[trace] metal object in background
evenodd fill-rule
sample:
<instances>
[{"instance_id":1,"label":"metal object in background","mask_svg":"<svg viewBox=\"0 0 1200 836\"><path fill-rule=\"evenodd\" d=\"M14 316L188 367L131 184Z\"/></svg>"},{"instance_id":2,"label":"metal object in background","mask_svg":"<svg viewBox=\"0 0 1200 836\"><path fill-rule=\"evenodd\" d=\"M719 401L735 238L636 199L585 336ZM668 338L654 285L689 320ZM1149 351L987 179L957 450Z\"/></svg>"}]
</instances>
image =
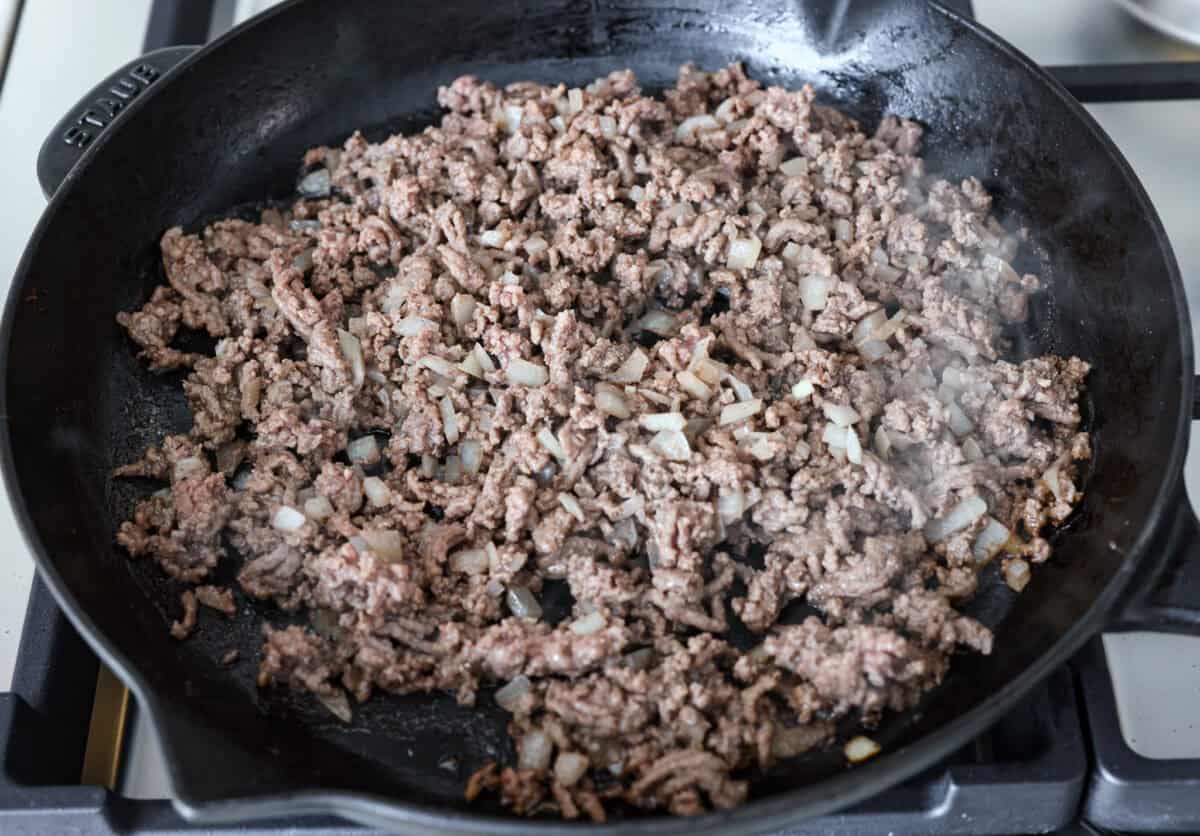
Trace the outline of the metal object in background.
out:
<instances>
[{"instance_id":1,"label":"metal object in background","mask_svg":"<svg viewBox=\"0 0 1200 836\"><path fill-rule=\"evenodd\" d=\"M1132 15L1150 27L1177 39L1200 47L1200 0L1114 0Z\"/></svg>"}]
</instances>

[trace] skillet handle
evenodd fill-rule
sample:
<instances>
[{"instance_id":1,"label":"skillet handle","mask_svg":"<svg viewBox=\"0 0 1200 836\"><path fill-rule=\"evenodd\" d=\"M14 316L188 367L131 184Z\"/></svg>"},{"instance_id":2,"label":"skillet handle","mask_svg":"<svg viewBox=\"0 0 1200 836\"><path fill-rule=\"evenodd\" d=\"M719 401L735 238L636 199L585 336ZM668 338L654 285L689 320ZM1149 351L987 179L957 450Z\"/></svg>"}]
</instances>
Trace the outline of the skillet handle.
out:
<instances>
[{"instance_id":1,"label":"skillet handle","mask_svg":"<svg viewBox=\"0 0 1200 836\"><path fill-rule=\"evenodd\" d=\"M1149 547L1163 552L1162 568L1150 577L1141 590L1118 616L1115 623L1106 628L1109 632L1139 630L1200 635L1200 523L1184 488L1182 482L1176 493L1175 507L1168 512L1168 530ZM1200 389L1194 391L1193 418L1200 421ZM1195 383L1200 387L1200 377Z\"/></svg>"},{"instance_id":2,"label":"skillet handle","mask_svg":"<svg viewBox=\"0 0 1200 836\"><path fill-rule=\"evenodd\" d=\"M78 161L112 124L119 120L132 101L179 63L197 50L198 46L175 46L152 51L128 63L112 73L85 95L71 111L55 125L39 151L37 162L37 178L46 197L50 198Z\"/></svg>"}]
</instances>

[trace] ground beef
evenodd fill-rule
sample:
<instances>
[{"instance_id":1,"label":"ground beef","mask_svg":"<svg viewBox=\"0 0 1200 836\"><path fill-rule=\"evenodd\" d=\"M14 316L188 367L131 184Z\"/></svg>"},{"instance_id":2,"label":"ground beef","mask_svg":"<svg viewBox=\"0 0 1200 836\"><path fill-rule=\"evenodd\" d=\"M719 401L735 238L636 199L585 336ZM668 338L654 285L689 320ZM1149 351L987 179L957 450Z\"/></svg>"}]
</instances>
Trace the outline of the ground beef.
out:
<instances>
[{"instance_id":1,"label":"ground beef","mask_svg":"<svg viewBox=\"0 0 1200 836\"><path fill-rule=\"evenodd\" d=\"M118 320L153 371L182 369L194 422L115 474L163 481L115 535L132 557L150 557L184 588L174 636L187 637L200 604L236 618L235 590L209 585L218 563L229 563L242 596L306 616L308 626L267 627L257 682L311 691L337 717L352 722L351 698L447 689L468 706L493 682L510 715L518 762L489 765L469 777L467 798L494 791L513 812L604 819L622 805L685 814L741 804L755 771L830 742L844 716L871 725L887 710L904 710L941 680L955 651L991 652L991 631L957 610L977 589L981 567L999 554L1014 589L1050 554L1045 528L1062 523L1081 499L1081 464L1092 452L1078 403L1089 365L1074 356L1006 360L1002 326L1024 317L1039 280L1011 268L1021 236L990 217L991 199L976 179L952 183L924 173L918 124L888 115L873 134L801 91L762 87L734 65L708 74L688 65L662 100L642 95L631 72L617 72L581 90L522 83L502 88L467 76L440 90L441 126L371 144L357 133L340 147L308 151L297 200L263 209L258 221L222 220L195 234L171 228L160 242L168 284ZM540 621L539 597L551 580L569 588L572 612L554 627ZM185 353L174 341L197 330L218 341L210 354ZM793 602L814 613L800 624L779 622ZM730 642L743 626L757 639L752 651Z\"/></svg>"}]
</instances>

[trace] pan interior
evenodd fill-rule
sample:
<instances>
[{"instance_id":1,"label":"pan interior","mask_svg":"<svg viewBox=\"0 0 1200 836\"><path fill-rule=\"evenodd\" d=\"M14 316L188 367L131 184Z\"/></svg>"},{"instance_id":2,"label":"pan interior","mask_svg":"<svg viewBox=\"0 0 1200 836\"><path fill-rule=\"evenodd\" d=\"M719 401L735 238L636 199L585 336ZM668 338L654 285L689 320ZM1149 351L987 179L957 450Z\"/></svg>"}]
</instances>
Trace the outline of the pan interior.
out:
<instances>
[{"instance_id":1,"label":"pan interior","mask_svg":"<svg viewBox=\"0 0 1200 836\"><path fill-rule=\"evenodd\" d=\"M156 242L175 223L190 228L232 206L288 192L305 148L339 141L358 126L373 138L433 121L435 88L466 72L500 83L521 79L578 84L630 66L647 87L668 87L686 60L710 69L738 59L761 81L792 86L812 82L821 98L872 124L887 110L925 123L928 169L955 178L976 174L997 197L1001 214L1031 231L1024 268L1048 280L1020 350L1078 354L1094 364L1089 396L1096 455L1083 506L1025 592L1016 600L1001 584L988 584L973 607L998 627L994 655L958 657L947 681L914 712L889 717L875 736L891 753L980 705L1047 652L1082 618L1121 569L1165 482L1176 475L1181 383L1190 367L1175 306L1179 291L1174 265L1140 191L1104 141L1021 63L925 3L758 1L731 8L708 0L514 3L351 2L293 4L219 44L138 106L94 154L82 176L57 197L30 247L9 299L5 389L12 472L43 562L121 663L156 695L177 786L192 803L318 788L379 792L401 801L460 809L464 777L490 758L510 756L503 715L484 694L475 710L459 708L450 696L375 697L344 727L311 700L279 689L261 693L253 685L262 620L287 621L274 607L260 606L221 630L214 622L181 645L166 634L176 613L177 592L149 562L131 562L113 544L114 529L151 485L110 481L110 469L190 422L177 378L148 374L113 319L143 301L161 279ZM837 751L792 761L754 783L754 798L795 791L797 803L820 797L814 783L845 771ZM242 661L228 669L216 661L228 649L239 648ZM483 801L469 810L499 812Z\"/></svg>"}]
</instances>

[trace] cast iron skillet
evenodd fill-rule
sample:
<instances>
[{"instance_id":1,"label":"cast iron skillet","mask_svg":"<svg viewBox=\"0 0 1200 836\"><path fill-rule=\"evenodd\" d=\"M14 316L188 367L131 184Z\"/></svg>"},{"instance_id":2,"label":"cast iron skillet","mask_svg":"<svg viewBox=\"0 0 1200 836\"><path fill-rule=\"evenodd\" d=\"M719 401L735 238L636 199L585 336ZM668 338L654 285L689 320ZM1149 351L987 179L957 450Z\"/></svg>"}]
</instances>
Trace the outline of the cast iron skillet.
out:
<instances>
[{"instance_id":1,"label":"cast iron skillet","mask_svg":"<svg viewBox=\"0 0 1200 836\"><path fill-rule=\"evenodd\" d=\"M164 434L189 425L177 380L151 375L140 366L113 316L140 303L160 279L156 241L174 223L192 227L233 205L290 192L303 150L365 126L372 138L433 119L435 87L467 71L501 83L521 79L581 83L614 69L632 67L647 86L667 86L685 60L712 68L740 58L764 82L816 85L822 98L873 122L886 109L926 123L929 166L952 177L980 174L1006 216L1028 225L1035 241L1024 265L1050 280L1017 350L1076 354L1091 360L1089 415L1097 451L1082 508L1021 597L989 582L972 611L997 628L994 655L957 657L951 675L916 711L889 717L877 734L885 754L849 772L837 751L799 759L755 780L751 802L739 809L688 821L644 816L619 823L631 833L747 832L777 828L867 797L933 763L982 730L1112 618L1115 601L1133 581L1148 587L1156 558L1175 548L1197 552L1197 526L1179 486L1193 393L1191 330L1177 266L1154 211L1123 158L1075 100L1035 65L982 28L925 2L832 3L762 0L733 7L710 0L558 0L504 3L415 0L402 4L351 0L337 3L286 3L202 49L155 52L108 80L52 136L38 170L51 199L14 279L3 322L0 444L5 480L41 571L73 623L134 692L161 739L181 811L206 821L325 811L409 832L567 832L568 824L514 820L493 804L461 802L464 777L490 757L510 755L501 716L486 693L475 711L458 708L450 697L374 698L344 728L308 699L277 691L259 694L252 683L261 620L272 608L248 605L230 634L211 626L181 645L166 634L177 596L149 562L130 562L113 544L114 526L150 486L112 482L108 473ZM244 661L227 669L214 660L233 645Z\"/></svg>"}]
</instances>

